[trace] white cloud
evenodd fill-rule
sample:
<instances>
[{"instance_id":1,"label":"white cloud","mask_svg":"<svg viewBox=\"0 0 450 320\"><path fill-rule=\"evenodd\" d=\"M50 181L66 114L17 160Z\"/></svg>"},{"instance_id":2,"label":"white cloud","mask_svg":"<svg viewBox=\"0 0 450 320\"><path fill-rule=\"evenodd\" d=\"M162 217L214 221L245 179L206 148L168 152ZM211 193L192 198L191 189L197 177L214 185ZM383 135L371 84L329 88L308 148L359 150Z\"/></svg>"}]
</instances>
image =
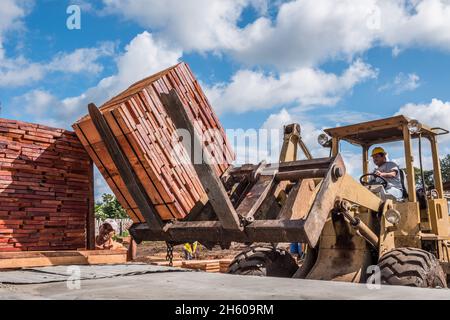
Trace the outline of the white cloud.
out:
<instances>
[{"instance_id":1,"label":"white cloud","mask_svg":"<svg viewBox=\"0 0 450 320\"><path fill-rule=\"evenodd\" d=\"M170 0L165 1L153 0L103 0L105 7L105 12L119 15L124 18L136 21L143 26L151 29L154 34L160 32L164 35L160 38L168 39L181 47L186 51L195 50L214 50L220 48L230 48L236 46L236 42L240 38L237 23L245 6L252 5L263 13L267 8L266 0L239 0L233 1L211 0L192 0L188 1Z\"/></svg>"},{"instance_id":2,"label":"white cloud","mask_svg":"<svg viewBox=\"0 0 450 320\"><path fill-rule=\"evenodd\" d=\"M441 127L445 129L450 130L450 102L444 102L438 99L432 99L431 103L425 104L419 104L409 103L401 107L396 114L402 114L411 118L416 119L426 125L433 127ZM444 135L441 140L448 142L450 139L450 135ZM448 146L447 144L446 148L449 149Z\"/></svg>"},{"instance_id":3,"label":"white cloud","mask_svg":"<svg viewBox=\"0 0 450 320\"><path fill-rule=\"evenodd\" d=\"M111 42L106 42L95 48L83 48L77 49L71 53L58 53L47 66L43 68L50 72L55 71L70 73L77 73L86 72L92 74L98 74L103 70L103 66L98 61L98 59L103 57L112 56L115 51L114 44Z\"/></svg>"},{"instance_id":4,"label":"white cloud","mask_svg":"<svg viewBox=\"0 0 450 320\"><path fill-rule=\"evenodd\" d=\"M6 32L23 28L22 20L28 12L34 1L18 0L2 0L0 3L0 50L1 48L2 38Z\"/></svg>"},{"instance_id":5,"label":"white cloud","mask_svg":"<svg viewBox=\"0 0 450 320\"><path fill-rule=\"evenodd\" d=\"M31 81L42 78L42 75L38 65L28 63L22 56L15 59L7 59L3 44L5 40L5 36L10 32L19 30L24 28L23 23L23 18L26 16L34 2L33 1L15 0L4 0L0 2L0 86L14 84L18 81L22 81L28 77Z\"/></svg>"},{"instance_id":6,"label":"white cloud","mask_svg":"<svg viewBox=\"0 0 450 320\"><path fill-rule=\"evenodd\" d=\"M58 127L69 128L69 124L67 122L66 117L70 117L70 113L67 112L66 102L60 100L49 92L44 90L34 89L21 96L15 97L13 98L8 106L12 111L15 117L19 119L25 115L31 118L33 122L43 124L54 127Z\"/></svg>"},{"instance_id":7,"label":"white cloud","mask_svg":"<svg viewBox=\"0 0 450 320\"><path fill-rule=\"evenodd\" d=\"M388 83L378 88L379 91L390 90L392 90L395 94L399 94L404 92L407 91L413 91L419 87L420 85L420 78L417 74L413 73L408 74L406 75L403 73L399 73L395 78L393 82Z\"/></svg>"},{"instance_id":8,"label":"white cloud","mask_svg":"<svg viewBox=\"0 0 450 320\"><path fill-rule=\"evenodd\" d=\"M310 68L301 68L291 72L282 73L278 76L247 70L239 70L227 84L217 84L211 87L205 87L205 91L214 106L219 113L228 112L242 113L250 110L267 109L292 103L297 103L301 106L322 105L335 105L343 95L353 88L356 84L377 76L377 71L360 60L356 60L339 76L332 73L326 73L318 69Z\"/></svg>"},{"instance_id":9,"label":"white cloud","mask_svg":"<svg viewBox=\"0 0 450 320\"><path fill-rule=\"evenodd\" d=\"M351 56L355 53L364 51L372 45L374 31L368 27L368 19L376 7L374 0L349 1L311 0L293 1L275 4L279 10L274 22L264 15L269 5L267 0L241 0L233 1L211 0L195 0L185 1L171 0L163 2L156 0L103 0L105 13L116 14L126 19L132 20L150 29L160 38L169 39L186 50L209 51L223 50L232 53L239 59L253 65L258 63L292 67L309 66L330 57L341 56ZM251 5L262 14L259 18L243 27L238 26L244 9Z\"/></svg>"},{"instance_id":10,"label":"white cloud","mask_svg":"<svg viewBox=\"0 0 450 320\"><path fill-rule=\"evenodd\" d=\"M417 120L430 127L441 127L450 131L450 102L444 102L438 99L433 99L429 104L419 104L409 103L400 108L396 114L401 114ZM428 170L433 169L430 144L427 139L423 139L422 150L422 156L424 169ZM439 147L439 151L441 158L447 154L450 154L450 135L449 134L438 137ZM417 140L414 140L413 147L413 154L415 161L414 165L419 168L419 161L418 144ZM398 158L399 163L404 164L404 158L400 155Z\"/></svg>"},{"instance_id":11,"label":"white cloud","mask_svg":"<svg viewBox=\"0 0 450 320\"><path fill-rule=\"evenodd\" d=\"M59 99L47 91L39 90L33 90L22 96L14 98L11 103L11 107L17 107L21 110L23 110L41 123L61 127L70 128L71 124L87 112L87 107L88 103L93 102L100 105L135 82L161 70L177 63L182 54L179 50L169 48L162 43L156 43L151 34L147 32L143 32L135 37L126 47L124 53L117 58L117 74L104 78L94 87L88 89L82 94L78 96Z\"/></svg>"},{"instance_id":12,"label":"white cloud","mask_svg":"<svg viewBox=\"0 0 450 320\"><path fill-rule=\"evenodd\" d=\"M23 56L19 56L14 58L0 57L0 87L12 87L27 86L37 81L41 80L47 75L53 72L70 73L75 74L82 73L93 75L97 74L103 70L103 66L98 61L100 58L113 55L114 51L114 44L110 42L106 42L101 44L98 48L80 48L70 53L60 52L48 63L39 63L30 61Z\"/></svg>"},{"instance_id":13,"label":"white cloud","mask_svg":"<svg viewBox=\"0 0 450 320\"><path fill-rule=\"evenodd\" d=\"M144 32L139 34L126 46L124 54L118 58L117 66L118 70L118 74L112 79L119 82L113 86L116 90L122 90L134 82L175 64L178 62L182 55L182 51L176 48L169 47L165 42L155 40L152 34L148 32ZM111 93L115 94L118 92L113 92Z\"/></svg>"},{"instance_id":14,"label":"white cloud","mask_svg":"<svg viewBox=\"0 0 450 320\"><path fill-rule=\"evenodd\" d=\"M267 1L240 0L236 1L206 0L176 1L139 0L133 1L103 0L105 11L139 23L143 26L151 29L156 36L173 42L184 50L211 51L221 51L232 54L236 58L251 65L274 65L281 69L293 69L306 66L315 66L330 59L351 59L375 46L390 46L396 56L403 50L412 47L429 47L450 50L450 2L446 0L310 0L276 2L278 12L273 20L264 14L245 26L240 26L239 22L243 11L249 5L259 8L263 14L269 5Z\"/></svg>"},{"instance_id":15,"label":"white cloud","mask_svg":"<svg viewBox=\"0 0 450 320\"><path fill-rule=\"evenodd\" d=\"M446 0L362 0L358 1L346 0L337 1L331 0L303 0L287 2L281 5L274 22L265 17L259 18L251 25L242 30L241 34L246 39L243 46L235 46L232 51L237 58L251 64L257 63L274 65L283 68L291 68L306 65L314 65L335 58L350 58L357 54L362 53L375 46L391 46L395 57L404 49L414 47L429 47L450 51L450 2Z\"/></svg>"},{"instance_id":16,"label":"white cloud","mask_svg":"<svg viewBox=\"0 0 450 320\"><path fill-rule=\"evenodd\" d=\"M293 68L301 66L315 65L330 58L350 58L356 53L363 52L371 47L377 30L369 27L368 23L370 16L377 7L375 1L369 0L354 1L348 0L339 1L327 0L305 0L288 2L281 5L274 22L265 17L260 18L241 32L246 40L243 46L237 47L232 51L235 57L248 63L270 64L283 68Z\"/></svg>"},{"instance_id":17,"label":"white cloud","mask_svg":"<svg viewBox=\"0 0 450 320\"><path fill-rule=\"evenodd\" d=\"M41 80L44 76L45 72L45 68L40 64L36 63L32 63L22 56L20 56L12 59L0 57L0 87L13 87L27 85L36 81Z\"/></svg>"},{"instance_id":18,"label":"white cloud","mask_svg":"<svg viewBox=\"0 0 450 320\"><path fill-rule=\"evenodd\" d=\"M433 0L387 1L381 3L382 12L381 21L381 40L386 44L391 46L406 47L414 46L421 47L425 46L450 50L450 35L448 31L450 27L450 2L446 0Z\"/></svg>"}]
</instances>

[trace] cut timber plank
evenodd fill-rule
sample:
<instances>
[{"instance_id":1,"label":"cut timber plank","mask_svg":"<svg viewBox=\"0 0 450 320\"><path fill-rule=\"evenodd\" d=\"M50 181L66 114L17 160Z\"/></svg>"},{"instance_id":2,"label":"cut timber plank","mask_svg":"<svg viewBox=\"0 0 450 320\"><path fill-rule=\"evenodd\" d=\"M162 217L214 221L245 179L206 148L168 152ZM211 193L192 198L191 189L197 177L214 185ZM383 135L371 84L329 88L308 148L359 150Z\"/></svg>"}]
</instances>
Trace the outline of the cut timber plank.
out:
<instances>
[{"instance_id":1,"label":"cut timber plank","mask_svg":"<svg viewBox=\"0 0 450 320\"><path fill-rule=\"evenodd\" d=\"M0 253L0 269L53 266L60 265L77 265L100 264L117 264L126 263L127 259L127 250L107 251L85 251L59 251L31 252L14 252Z\"/></svg>"}]
</instances>

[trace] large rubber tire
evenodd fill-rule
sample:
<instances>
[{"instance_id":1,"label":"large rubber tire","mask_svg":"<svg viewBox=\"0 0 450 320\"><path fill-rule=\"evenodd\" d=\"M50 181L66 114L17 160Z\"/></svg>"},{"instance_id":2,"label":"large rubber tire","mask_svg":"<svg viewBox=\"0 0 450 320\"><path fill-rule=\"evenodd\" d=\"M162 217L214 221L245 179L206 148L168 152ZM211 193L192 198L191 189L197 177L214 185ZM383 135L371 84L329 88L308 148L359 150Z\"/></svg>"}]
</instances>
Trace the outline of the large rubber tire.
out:
<instances>
[{"instance_id":1,"label":"large rubber tire","mask_svg":"<svg viewBox=\"0 0 450 320\"><path fill-rule=\"evenodd\" d=\"M436 257L432 254L423 250L415 248L399 248L391 251L382 256L379 260L378 265L380 269L381 277L381 284L408 286L430 288L447 288L446 276Z\"/></svg>"},{"instance_id":2,"label":"large rubber tire","mask_svg":"<svg viewBox=\"0 0 450 320\"><path fill-rule=\"evenodd\" d=\"M261 276L277 277L292 277L294 273L298 270L298 265L290 253L283 249L275 249L270 246L259 246L255 247L251 247L237 255L229 266L228 271L229 274Z\"/></svg>"}]
</instances>

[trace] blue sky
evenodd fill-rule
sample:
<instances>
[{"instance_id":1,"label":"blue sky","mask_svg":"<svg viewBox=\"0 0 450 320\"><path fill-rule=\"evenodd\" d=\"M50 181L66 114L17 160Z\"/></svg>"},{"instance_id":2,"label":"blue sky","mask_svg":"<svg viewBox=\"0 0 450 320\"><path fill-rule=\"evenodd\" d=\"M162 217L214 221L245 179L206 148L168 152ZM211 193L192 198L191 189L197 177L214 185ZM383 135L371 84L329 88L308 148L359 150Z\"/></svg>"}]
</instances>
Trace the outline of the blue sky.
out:
<instances>
[{"instance_id":1,"label":"blue sky","mask_svg":"<svg viewBox=\"0 0 450 320\"><path fill-rule=\"evenodd\" d=\"M100 0L94 1L34 0L1 0L0 5L0 85L1 117L37 122L67 128L86 112L86 103L95 102L98 106L137 80L180 61L189 63L218 114L224 127L230 129L280 128L288 122L296 121L302 124L306 141L317 156L325 153L316 143L317 134L324 128L403 113L433 126L450 127L450 2L443 0L364 0L358 1L308 0L286 1L250 0L223 1L205 0L178 1L174 0ZM69 30L66 25L68 5L79 5L81 9L81 30ZM347 148L346 155L350 166L358 171L360 159L354 148ZM443 153L450 153L450 139L443 137L440 144ZM392 150L391 157L400 161L401 154ZM428 152L424 163L429 166L430 161Z\"/></svg>"}]
</instances>

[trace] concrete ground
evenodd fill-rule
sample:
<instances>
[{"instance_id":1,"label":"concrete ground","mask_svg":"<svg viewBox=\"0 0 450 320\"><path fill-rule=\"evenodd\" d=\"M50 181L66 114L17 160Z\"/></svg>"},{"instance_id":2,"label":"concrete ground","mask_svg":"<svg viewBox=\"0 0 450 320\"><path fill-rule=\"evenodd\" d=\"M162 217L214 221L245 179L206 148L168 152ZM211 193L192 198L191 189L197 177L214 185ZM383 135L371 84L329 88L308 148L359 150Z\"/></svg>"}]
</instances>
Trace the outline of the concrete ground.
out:
<instances>
[{"instance_id":1,"label":"concrete ground","mask_svg":"<svg viewBox=\"0 0 450 320\"><path fill-rule=\"evenodd\" d=\"M267 278L188 271L184 269L160 267L142 264L129 264L110 266L63 266L27 269L16 271L8 271L0 272L0 299L83 299L87 300L100 299L156 299L160 300L189 298L195 300L221 299L225 300L244 299L383 299L389 300L400 299L410 300L415 299L450 299L450 290L444 289L424 289L390 286L384 286L379 289L369 290L366 285L323 281L279 278Z\"/></svg>"}]
</instances>

